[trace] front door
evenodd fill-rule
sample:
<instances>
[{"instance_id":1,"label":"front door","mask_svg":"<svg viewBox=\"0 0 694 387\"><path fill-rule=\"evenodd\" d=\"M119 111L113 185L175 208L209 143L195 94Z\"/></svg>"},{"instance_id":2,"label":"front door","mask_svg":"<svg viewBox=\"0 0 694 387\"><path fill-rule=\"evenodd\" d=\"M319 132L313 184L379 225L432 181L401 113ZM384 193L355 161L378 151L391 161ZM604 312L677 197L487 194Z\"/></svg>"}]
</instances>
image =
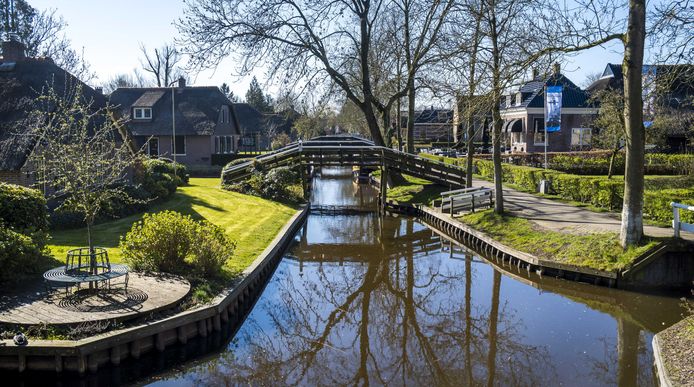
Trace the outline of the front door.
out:
<instances>
[{"instance_id":1,"label":"front door","mask_svg":"<svg viewBox=\"0 0 694 387\"><path fill-rule=\"evenodd\" d=\"M158 157L159 153L159 147L158 138L150 138L148 142L148 152L149 156L154 157Z\"/></svg>"}]
</instances>

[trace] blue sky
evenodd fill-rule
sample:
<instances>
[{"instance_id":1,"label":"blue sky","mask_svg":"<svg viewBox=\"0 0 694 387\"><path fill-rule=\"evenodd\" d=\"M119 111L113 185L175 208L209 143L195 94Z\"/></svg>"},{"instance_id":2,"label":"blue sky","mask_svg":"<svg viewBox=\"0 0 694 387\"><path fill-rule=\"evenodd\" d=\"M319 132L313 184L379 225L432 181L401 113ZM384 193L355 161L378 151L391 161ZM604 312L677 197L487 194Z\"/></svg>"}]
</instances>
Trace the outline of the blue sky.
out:
<instances>
[{"instance_id":1,"label":"blue sky","mask_svg":"<svg viewBox=\"0 0 694 387\"><path fill-rule=\"evenodd\" d=\"M111 76L121 73L130 73L136 68L140 68L140 42L152 49L172 40L178 35L173 23L183 13L183 0L109 0L28 0L31 5L39 9L55 8L68 24L66 32L76 49L83 50L86 58L101 81L108 80ZM587 74L602 71L608 62L621 63L621 51L619 45L614 45L610 48L594 48L568 60L563 69L564 74L581 86ZM206 71L198 75L191 80L194 85L219 85L223 82L228 83L237 95L245 95L250 79L239 79L231 76L233 61L227 60L215 71ZM256 74L262 83L264 69L258 69Z\"/></svg>"}]
</instances>

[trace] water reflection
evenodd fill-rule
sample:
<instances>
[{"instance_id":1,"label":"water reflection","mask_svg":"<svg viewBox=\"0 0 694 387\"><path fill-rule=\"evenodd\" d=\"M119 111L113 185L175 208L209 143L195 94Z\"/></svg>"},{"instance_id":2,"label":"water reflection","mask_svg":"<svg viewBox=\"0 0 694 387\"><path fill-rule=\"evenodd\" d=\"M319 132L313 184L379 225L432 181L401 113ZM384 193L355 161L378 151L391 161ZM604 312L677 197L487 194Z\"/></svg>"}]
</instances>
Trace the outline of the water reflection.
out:
<instances>
[{"instance_id":1,"label":"water reflection","mask_svg":"<svg viewBox=\"0 0 694 387\"><path fill-rule=\"evenodd\" d=\"M513 386L546 385L653 385L651 343L652 333L673 323L680 316L676 298L649 296L550 279L532 280L522 273L503 271L439 236L417 221L407 218L380 218L375 215L311 216L282 261L256 305L226 350L212 359L164 379L160 383L219 385L460 385ZM340 181L345 192L355 192L350 180L331 177L315 183L322 190ZM313 199L331 197L325 192Z\"/></svg>"}]
</instances>

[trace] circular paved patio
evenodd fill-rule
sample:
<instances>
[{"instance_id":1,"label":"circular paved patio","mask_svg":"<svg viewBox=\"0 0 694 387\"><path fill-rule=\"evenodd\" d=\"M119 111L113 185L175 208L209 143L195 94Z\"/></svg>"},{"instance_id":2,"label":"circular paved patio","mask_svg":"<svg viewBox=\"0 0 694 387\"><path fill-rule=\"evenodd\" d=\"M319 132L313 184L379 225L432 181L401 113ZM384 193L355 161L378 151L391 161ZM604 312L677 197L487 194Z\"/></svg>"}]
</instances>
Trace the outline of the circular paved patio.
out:
<instances>
[{"instance_id":1,"label":"circular paved patio","mask_svg":"<svg viewBox=\"0 0 694 387\"><path fill-rule=\"evenodd\" d=\"M64 289L57 289L48 294L41 279L26 285L10 294L0 295L0 324L18 324L25 325L48 324L73 324L114 319L123 320L137 317L144 314L173 307L187 295L191 286L185 279L175 276L148 276L137 273L131 273L126 292L121 281L114 282L110 290L89 291L84 289L76 292L72 291L66 296Z\"/></svg>"}]
</instances>

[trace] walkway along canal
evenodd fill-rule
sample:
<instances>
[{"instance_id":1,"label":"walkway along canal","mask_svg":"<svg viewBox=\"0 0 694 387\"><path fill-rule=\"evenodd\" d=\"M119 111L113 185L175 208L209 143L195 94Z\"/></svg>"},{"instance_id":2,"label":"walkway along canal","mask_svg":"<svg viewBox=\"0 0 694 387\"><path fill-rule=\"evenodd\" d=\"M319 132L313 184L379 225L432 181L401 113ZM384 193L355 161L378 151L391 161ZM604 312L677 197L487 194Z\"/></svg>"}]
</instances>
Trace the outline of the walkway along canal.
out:
<instances>
[{"instance_id":1,"label":"walkway along canal","mask_svg":"<svg viewBox=\"0 0 694 387\"><path fill-rule=\"evenodd\" d=\"M650 344L652 335L679 320L681 312L677 297L647 295L547 278L538 283L518 273L506 273L465 248L450 242L412 217L380 217L374 213L344 214L311 214L235 337L218 355L151 380L155 386L170 383L213 385L228 384L274 385L283 384L314 385L599 385L655 385ZM374 206L375 195L368 186L356 186L349 177L349 170L324 169L314 182L313 204L323 206Z\"/></svg>"},{"instance_id":2,"label":"walkway along canal","mask_svg":"<svg viewBox=\"0 0 694 387\"><path fill-rule=\"evenodd\" d=\"M325 167L314 177L312 206L322 208L349 209L353 211L321 211L310 214L255 303L250 299L246 319L222 326L222 331L156 352L79 378L74 375L59 376L62 385L135 383L157 385L451 385L524 386L531 385L598 386L602 385L655 386L651 342L653 335L680 320L682 311L677 296L644 294L544 277L528 276L527 271L502 268L410 217L378 216L377 195L371 186L353 184L350 169ZM47 380L31 374L22 376L26 382Z\"/></svg>"}]
</instances>

